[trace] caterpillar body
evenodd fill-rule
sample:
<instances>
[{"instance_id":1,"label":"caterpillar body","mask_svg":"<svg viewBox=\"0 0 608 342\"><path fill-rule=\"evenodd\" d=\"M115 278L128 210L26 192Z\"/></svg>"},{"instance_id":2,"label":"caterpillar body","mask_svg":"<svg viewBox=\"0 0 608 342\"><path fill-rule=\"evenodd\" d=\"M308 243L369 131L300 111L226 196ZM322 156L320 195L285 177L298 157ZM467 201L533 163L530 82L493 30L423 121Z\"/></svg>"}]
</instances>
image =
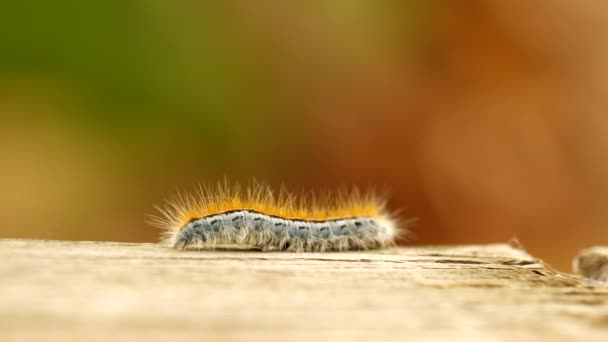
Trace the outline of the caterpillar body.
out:
<instances>
[{"instance_id":1,"label":"caterpillar body","mask_svg":"<svg viewBox=\"0 0 608 342\"><path fill-rule=\"evenodd\" d=\"M356 190L334 194L324 194L318 201L315 195L296 197L282 188L277 195L266 185L254 184L242 192L239 187L225 183L213 188L199 188L196 195L178 195L173 197L165 208L158 208L161 215L154 218L153 222L164 230L164 244L179 249L214 247L221 245L237 245L248 246L267 251L306 252L322 252L375 249L392 245L397 237L405 233L404 229L400 230L396 219L385 210L384 200L372 193L362 194Z\"/></svg>"}]
</instances>

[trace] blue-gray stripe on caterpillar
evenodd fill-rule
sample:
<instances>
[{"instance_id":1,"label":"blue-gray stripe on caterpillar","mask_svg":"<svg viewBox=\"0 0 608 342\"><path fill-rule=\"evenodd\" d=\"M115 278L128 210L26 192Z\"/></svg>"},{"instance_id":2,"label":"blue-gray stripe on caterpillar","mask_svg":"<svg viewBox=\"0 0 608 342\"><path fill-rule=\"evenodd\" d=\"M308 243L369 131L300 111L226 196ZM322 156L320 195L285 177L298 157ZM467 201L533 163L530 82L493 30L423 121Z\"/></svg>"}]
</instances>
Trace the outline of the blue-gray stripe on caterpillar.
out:
<instances>
[{"instance_id":1,"label":"blue-gray stripe on caterpillar","mask_svg":"<svg viewBox=\"0 0 608 342\"><path fill-rule=\"evenodd\" d=\"M207 245L212 246L219 243L238 244L252 246L267 251L303 252L308 251L318 252L329 251L363 250L381 248L393 243L393 228L389 221L370 217L355 217L324 220L312 220L290 219L265 214L251 210L234 210L191 220L168 241L174 248L182 249Z\"/></svg>"}]
</instances>

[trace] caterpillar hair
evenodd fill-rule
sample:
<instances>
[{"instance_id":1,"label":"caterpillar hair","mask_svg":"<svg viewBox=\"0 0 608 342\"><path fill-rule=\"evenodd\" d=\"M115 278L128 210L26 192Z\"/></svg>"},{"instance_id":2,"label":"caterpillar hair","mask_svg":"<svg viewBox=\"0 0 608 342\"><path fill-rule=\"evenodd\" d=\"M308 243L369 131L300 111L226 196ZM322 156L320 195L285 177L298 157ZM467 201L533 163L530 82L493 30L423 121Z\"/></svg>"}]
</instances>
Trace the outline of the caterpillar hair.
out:
<instances>
[{"instance_id":1,"label":"caterpillar hair","mask_svg":"<svg viewBox=\"0 0 608 342\"><path fill-rule=\"evenodd\" d=\"M214 187L199 187L195 193L187 195L179 193L166 202L166 207L156 207L161 214L153 217L152 223L163 229L163 244L182 250L186 249L234 245L250 246L265 251L307 252L342 251L375 249L393 245L396 238L406 233L405 227L400 228L397 219L385 209L385 199L372 192L362 193L356 189L333 193L325 193L319 196L312 193L302 196L295 196L282 188L277 192L272 191L267 185L254 183L243 190L237 185L231 185L226 181Z\"/></svg>"}]
</instances>

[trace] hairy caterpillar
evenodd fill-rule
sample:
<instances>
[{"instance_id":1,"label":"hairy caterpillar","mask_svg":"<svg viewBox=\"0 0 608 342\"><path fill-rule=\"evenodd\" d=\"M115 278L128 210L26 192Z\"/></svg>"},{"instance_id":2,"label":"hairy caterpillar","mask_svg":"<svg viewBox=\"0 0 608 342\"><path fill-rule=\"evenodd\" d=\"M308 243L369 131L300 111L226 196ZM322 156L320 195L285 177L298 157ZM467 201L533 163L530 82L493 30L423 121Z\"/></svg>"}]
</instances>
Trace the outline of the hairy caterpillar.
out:
<instances>
[{"instance_id":1,"label":"hairy caterpillar","mask_svg":"<svg viewBox=\"0 0 608 342\"><path fill-rule=\"evenodd\" d=\"M373 193L363 194L356 190L316 196L312 193L307 196L297 197L282 188L276 194L266 185L255 183L243 190L238 186L225 182L213 188L199 187L195 195L175 195L164 208L157 207L161 215L153 217L152 223L163 229L163 243L174 248L183 249L223 245L239 245L250 246L266 251L311 252L361 250L381 248L392 245L397 236L406 233L405 229L399 230L397 220L385 210L384 200Z\"/></svg>"}]
</instances>

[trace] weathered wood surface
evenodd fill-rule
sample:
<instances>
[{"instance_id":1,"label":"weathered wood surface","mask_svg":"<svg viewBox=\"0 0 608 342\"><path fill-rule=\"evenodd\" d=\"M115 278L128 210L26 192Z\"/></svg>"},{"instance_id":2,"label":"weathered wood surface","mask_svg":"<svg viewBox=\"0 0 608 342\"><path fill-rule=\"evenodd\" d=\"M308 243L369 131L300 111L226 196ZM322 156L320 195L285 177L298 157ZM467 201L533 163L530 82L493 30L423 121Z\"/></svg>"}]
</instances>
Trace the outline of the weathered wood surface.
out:
<instances>
[{"instance_id":1,"label":"weathered wood surface","mask_svg":"<svg viewBox=\"0 0 608 342\"><path fill-rule=\"evenodd\" d=\"M177 251L153 244L139 244L21 240L0 240L0 341L157 341L180 340L203 341L257 340L308 341L328 340L367 341L393 340L456 341L608 341L608 289L589 284L580 278L555 272L522 251L503 245L451 247L403 248L371 252L294 254L241 251Z\"/></svg>"}]
</instances>

